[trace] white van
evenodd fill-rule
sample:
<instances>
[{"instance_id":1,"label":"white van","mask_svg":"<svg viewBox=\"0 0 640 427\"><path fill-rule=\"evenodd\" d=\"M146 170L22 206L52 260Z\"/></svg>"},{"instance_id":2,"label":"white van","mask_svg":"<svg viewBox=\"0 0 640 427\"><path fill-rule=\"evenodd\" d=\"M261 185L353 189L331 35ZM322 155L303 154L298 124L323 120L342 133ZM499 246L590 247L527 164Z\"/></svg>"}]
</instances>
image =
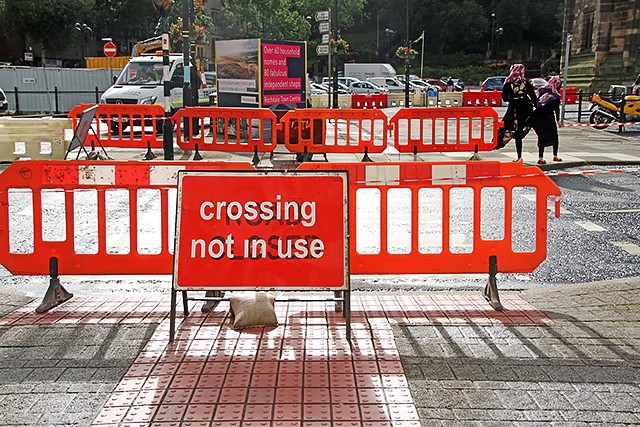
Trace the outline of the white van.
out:
<instances>
[{"instance_id":1,"label":"white van","mask_svg":"<svg viewBox=\"0 0 640 427\"><path fill-rule=\"evenodd\" d=\"M104 92L100 99L100 103L111 104L133 104L164 105L163 60L162 55L144 55L131 58L113 85ZM170 54L170 58L171 104L171 111L173 113L183 107L184 62L182 54ZM198 105L208 105L213 97L209 95L215 95L215 87L198 90Z\"/></svg>"}]
</instances>

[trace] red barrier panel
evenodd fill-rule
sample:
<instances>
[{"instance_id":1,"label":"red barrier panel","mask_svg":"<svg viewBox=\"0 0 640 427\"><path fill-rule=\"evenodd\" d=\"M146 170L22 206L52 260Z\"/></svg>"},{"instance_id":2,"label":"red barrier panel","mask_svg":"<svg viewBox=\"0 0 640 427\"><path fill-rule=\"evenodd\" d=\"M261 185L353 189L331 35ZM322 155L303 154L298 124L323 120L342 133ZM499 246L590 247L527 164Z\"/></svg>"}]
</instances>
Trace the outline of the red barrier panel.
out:
<instances>
[{"instance_id":1,"label":"red barrier panel","mask_svg":"<svg viewBox=\"0 0 640 427\"><path fill-rule=\"evenodd\" d=\"M578 95L578 88L576 87L567 87L566 90L566 103L569 104L573 104L577 103Z\"/></svg>"},{"instance_id":2,"label":"red barrier panel","mask_svg":"<svg viewBox=\"0 0 640 427\"><path fill-rule=\"evenodd\" d=\"M387 108L388 102L387 94L351 94L351 107L355 109Z\"/></svg>"},{"instance_id":3,"label":"red barrier panel","mask_svg":"<svg viewBox=\"0 0 640 427\"><path fill-rule=\"evenodd\" d=\"M350 274L386 274L485 273L489 271L489 256L496 256L500 272L532 272L546 257L547 197L561 195L558 186L537 167L526 167L520 162L471 161L450 163L408 162L379 164L361 163L302 163L297 170L345 170L349 171L350 229Z\"/></svg>"},{"instance_id":4,"label":"red barrier panel","mask_svg":"<svg viewBox=\"0 0 640 427\"><path fill-rule=\"evenodd\" d=\"M103 147L126 148L134 148L147 149L149 143L151 148L158 149L163 148L163 138L160 134L165 118L165 113L162 106L158 105L114 104L98 104L96 115L93 128L96 134L90 131L84 144L87 146L93 143L97 147L99 142ZM74 107L67 115L72 120L74 132L77 127L83 111L96 104L82 104Z\"/></svg>"},{"instance_id":5,"label":"red barrier panel","mask_svg":"<svg viewBox=\"0 0 640 427\"><path fill-rule=\"evenodd\" d=\"M0 263L13 274L30 275L49 275L49 259L58 257L59 273L63 275L142 274L172 274L174 229L177 177L179 170L256 170L248 163L216 162L112 161L28 161L14 161L0 176Z\"/></svg>"},{"instance_id":6,"label":"red barrier panel","mask_svg":"<svg viewBox=\"0 0 640 427\"><path fill-rule=\"evenodd\" d=\"M429 152L444 152L461 151L465 152L490 151L494 149L496 145L498 128L502 126L496 111L490 107L461 107L457 108L419 108L401 109L390 119L390 123L394 128L394 146L400 152L408 153Z\"/></svg>"},{"instance_id":7,"label":"red barrier panel","mask_svg":"<svg viewBox=\"0 0 640 427\"><path fill-rule=\"evenodd\" d=\"M276 146L276 128L277 118L273 111L268 109L246 108L189 107L184 107L175 113L172 119L176 125L176 136L177 144L184 150L195 150L197 145L197 149L203 151L246 152L272 152ZM190 124L187 135L182 123L187 119Z\"/></svg>"},{"instance_id":8,"label":"red barrier panel","mask_svg":"<svg viewBox=\"0 0 640 427\"><path fill-rule=\"evenodd\" d=\"M387 147L388 129L388 116L380 110L317 109L296 109L287 112L281 119L280 127L284 133L284 140L287 148L294 153L364 153L381 153Z\"/></svg>"},{"instance_id":9,"label":"red barrier panel","mask_svg":"<svg viewBox=\"0 0 640 427\"><path fill-rule=\"evenodd\" d=\"M468 90L463 92L463 106L485 106L498 107L502 105L502 91L472 91Z\"/></svg>"}]
</instances>

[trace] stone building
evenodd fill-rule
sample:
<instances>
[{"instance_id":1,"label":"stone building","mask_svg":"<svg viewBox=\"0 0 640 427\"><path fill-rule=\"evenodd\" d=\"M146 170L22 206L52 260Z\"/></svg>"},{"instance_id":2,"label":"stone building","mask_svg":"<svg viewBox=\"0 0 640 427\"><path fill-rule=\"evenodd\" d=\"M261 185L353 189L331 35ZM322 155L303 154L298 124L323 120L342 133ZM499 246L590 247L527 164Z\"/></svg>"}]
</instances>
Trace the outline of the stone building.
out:
<instances>
[{"instance_id":1,"label":"stone building","mask_svg":"<svg viewBox=\"0 0 640 427\"><path fill-rule=\"evenodd\" d=\"M563 52L566 48L567 33L572 35L568 72L568 85L578 87L588 91L607 90L611 84L622 84L631 85L640 71L640 0L566 0L565 5L563 44Z\"/></svg>"}]
</instances>

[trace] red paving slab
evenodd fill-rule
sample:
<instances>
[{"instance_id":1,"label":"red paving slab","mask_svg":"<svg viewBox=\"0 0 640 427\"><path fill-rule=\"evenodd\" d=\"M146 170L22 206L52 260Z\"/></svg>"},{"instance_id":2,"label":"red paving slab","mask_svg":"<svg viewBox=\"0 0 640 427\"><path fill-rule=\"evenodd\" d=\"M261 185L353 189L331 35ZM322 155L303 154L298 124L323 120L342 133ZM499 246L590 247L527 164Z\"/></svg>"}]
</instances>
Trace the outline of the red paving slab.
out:
<instances>
[{"instance_id":1,"label":"red paving slab","mask_svg":"<svg viewBox=\"0 0 640 427\"><path fill-rule=\"evenodd\" d=\"M40 324L76 324L159 323L156 331L92 424L97 427L126 426L318 427L323 426L383 427L412 427L420 424L394 340L391 325L530 324L552 323L544 314L514 294L502 294L503 312L492 310L480 295L468 293L417 293L393 295L392 294L352 294L352 347L346 340L345 319L333 310L333 303L296 301L276 303L276 311L281 325L275 328L235 331L231 329L228 302L222 302L210 313L201 313L195 306L188 318L180 317L175 340L169 343L168 300L119 301L76 298L44 314L35 314L36 301L0 319L0 326Z\"/></svg>"}]
</instances>

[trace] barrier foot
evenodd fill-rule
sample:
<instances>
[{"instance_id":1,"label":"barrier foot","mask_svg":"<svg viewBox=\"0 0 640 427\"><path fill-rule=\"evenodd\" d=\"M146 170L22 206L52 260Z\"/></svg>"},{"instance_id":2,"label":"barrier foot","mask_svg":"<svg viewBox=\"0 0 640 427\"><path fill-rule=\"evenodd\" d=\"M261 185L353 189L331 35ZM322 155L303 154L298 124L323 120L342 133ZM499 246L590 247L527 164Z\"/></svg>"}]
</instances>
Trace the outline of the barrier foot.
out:
<instances>
[{"instance_id":1,"label":"barrier foot","mask_svg":"<svg viewBox=\"0 0 640 427\"><path fill-rule=\"evenodd\" d=\"M260 162L260 161L258 153L258 147L256 146L254 146L254 154L252 160L252 165L253 163L254 167L257 167Z\"/></svg>"},{"instance_id":2,"label":"barrier foot","mask_svg":"<svg viewBox=\"0 0 640 427\"><path fill-rule=\"evenodd\" d=\"M307 147L304 147L304 149L303 153L300 153L296 154L296 161L300 162L304 162L311 161L313 155L308 153Z\"/></svg>"},{"instance_id":3,"label":"barrier foot","mask_svg":"<svg viewBox=\"0 0 640 427\"><path fill-rule=\"evenodd\" d=\"M489 279L483 293L484 297L495 310L502 311L503 307L500 301L499 296L496 277L497 271L497 256L490 256L489 261Z\"/></svg>"},{"instance_id":4,"label":"barrier foot","mask_svg":"<svg viewBox=\"0 0 640 427\"><path fill-rule=\"evenodd\" d=\"M147 151L144 157L145 160L152 160L156 158L156 156L152 151L150 142L147 142Z\"/></svg>"},{"instance_id":5,"label":"barrier foot","mask_svg":"<svg viewBox=\"0 0 640 427\"><path fill-rule=\"evenodd\" d=\"M198 144L195 144L195 153L193 159L195 161L203 160L203 158L200 154L199 151Z\"/></svg>"},{"instance_id":6,"label":"barrier foot","mask_svg":"<svg viewBox=\"0 0 640 427\"><path fill-rule=\"evenodd\" d=\"M335 312L342 312L343 310L343 301L335 301ZM341 291L334 291L334 298L338 299L343 298L343 292Z\"/></svg>"},{"instance_id":7,"label":"barrier foot","mask_svg":"<svg viewBox=\"0 0 640 427\"><path fill-rule=\"evenodd\" d=\"M201 312L205 313L210 311L217 306L220 301L216 300L208 300L203 303L203 304L201 308ZM224 295L222 291L206 291L205 294L205 298L222 298Z\"/></svg>"},{"instance_id":8,"label":"barrier foot","mask_svg":"<svg viewBox=\"0 0 640 427\"><path fill-rule=\"evenodd\" d=\"M176 305L176 296L177 292L172 286L171 295L171 301L170 306L171 304L170 314L169 337L169 341L172 342L174 338L175 334L176 312L175 303Z\"/></svg>"},{"instance_id":9,"label":"barrier foot","mask_svg":"<svg viewBox=\"0 0 640 427\"><path fill-rule=\"evenodd\" d=\"M187 317L189 315L188 304L188 298L187 291L182 291L183 312L184 316L185 317Z\"/></svg>"},{"instance_id":10,"label":"barrier foot","mask_svg":"<svg viewBox=\"0 0 640 427\"><path fill-rule=\"evenodd\" d=\"M479 154L478 150L478 146L477 144L475 145L474 154L470 157L469 161L477 161L482 160Z\"/></svg>"},{"instance_id":11,"label":"barrier foot","mask_svg":"<svg viewBox=\"0 0 640 427\"><path fill-rule=\"evenodd\" d=\"M373 160L369 157L368 152L368 147L365 147L364 150L364 156L361 161L362 162L373 162Z\"/></svg>"},{"instance_id":12,"label":"barrier foot","mask_svg":"<svg viewBox=\"0 0 640 427\"><path fill-rule=\"evenodd\" d=\"M58 275L58 259L54 257L49 259L50 283L45 295L40 305L34 310L38 313L42 313L61 304L74 296L73 294L68 292L60 283Z\"/></svg>"}]
</instances>

